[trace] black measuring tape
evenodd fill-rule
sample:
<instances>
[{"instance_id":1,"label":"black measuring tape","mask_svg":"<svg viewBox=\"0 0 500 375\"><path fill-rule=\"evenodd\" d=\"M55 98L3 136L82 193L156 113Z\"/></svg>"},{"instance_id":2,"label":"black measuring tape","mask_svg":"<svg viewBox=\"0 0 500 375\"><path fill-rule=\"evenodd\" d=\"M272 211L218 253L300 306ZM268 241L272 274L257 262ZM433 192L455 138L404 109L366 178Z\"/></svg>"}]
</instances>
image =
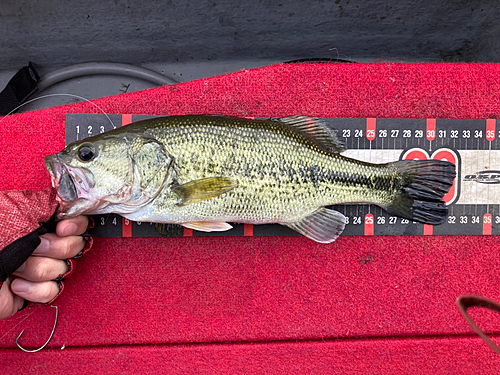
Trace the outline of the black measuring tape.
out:
<instances>
[{"instance_id":1,"label":"black measuring tape","mask_svg":"<svg viewBox=\"0 0 500 375\"><path fill-rule=\"evenodd\" d=\"M500 235L500 130L495 119L418 119L330 118L324 120L337 129L339 137L345 142L347 149L343 155L356 159L374 163L383 163L407 159L432 159L447 160L457 165L457 177L451 190L444 198L450 210L446 222L438 226L425 225L392 215L377 206L364 204L350 205L339 205L332 207L345 215L348 221L343 235ZM137 121L159 116L131 115L111 115L107 116L96 114L66 114L66 144ZM91 234L98 237L143 237L160 236L152 223L132 222L118 215L111 214L95 216L96 227ZM280 236L299 235L290 229L279 225L265 225L235 224L231 231L210 233L194 231L178 225L169 226L168 231L171 236Z\"/></svg>"}]
</instances>

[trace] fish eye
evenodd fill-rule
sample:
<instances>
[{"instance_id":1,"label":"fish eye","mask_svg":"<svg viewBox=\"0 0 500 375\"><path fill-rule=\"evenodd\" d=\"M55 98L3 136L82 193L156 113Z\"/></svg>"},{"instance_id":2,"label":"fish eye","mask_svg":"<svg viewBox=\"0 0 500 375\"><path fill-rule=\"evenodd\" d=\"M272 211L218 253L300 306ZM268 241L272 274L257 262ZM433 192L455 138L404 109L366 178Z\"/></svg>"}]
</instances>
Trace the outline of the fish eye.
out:
<instances>
[{"instance_id":1,"label":"fish eye","mask_svg":"<svg viewBox=\"0 0 500 375\"><path fill-rule=\"evenodd\" d=\"M95 151L93 146L88 144L85 144L80 147L77 152L78 158L83 162L88 162L95 158Z\"/></svg>"}]
</instances>

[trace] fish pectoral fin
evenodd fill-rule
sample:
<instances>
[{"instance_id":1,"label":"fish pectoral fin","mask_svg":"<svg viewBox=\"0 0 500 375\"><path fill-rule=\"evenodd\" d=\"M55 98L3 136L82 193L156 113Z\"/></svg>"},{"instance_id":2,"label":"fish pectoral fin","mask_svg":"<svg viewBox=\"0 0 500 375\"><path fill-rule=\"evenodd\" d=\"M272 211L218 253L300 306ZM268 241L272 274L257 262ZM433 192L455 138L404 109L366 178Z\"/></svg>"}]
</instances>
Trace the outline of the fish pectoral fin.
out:
<instances>
[{"instance_id":1,"label":"fish pectoral fin","mask_svg":"<svg viewBox=\"0 0 500 375\"><path fill-rule=\"evenodd\" d=\"M229 191L235 188L239 184L233 178L223 177L210 177L207 178L191 181L176 187L172 191L179 196L180 200L177 204L183 206L195 203L216 197Z\"/></svg>"},{"instance_id":2,"label":"fish pectoral fin","mask_svg":"<svg viewBox=\"0 0 500 375\"><path fill-rule=\"evenodd\" d=\"M317 242L324 243L330 243L336 240L343 231L346 224L346 219L344 215L337 211L323 207L319 209L312 214L298 221L291 223L281 223L284 225L292 229Z\"/></svg>"},{"instance_id":3,"label":"fish pectoral fin","mask_svg":"<svg viewBox=\"0 0 500 375\"><path fill-rule=\"evenodd\" d=\"M229 224L225 222L192 222L180 224L184 226L184 227L199 231L208 232L220 232L229 230L233 228L232 225Z\"/></svg>"},{"instance_id":4,"label":"fish pectoral fin","mask_svg":"<svg viewBox=\"0 0 500 375\"><path fill-rule=\"evenodd\" d=\"M299 115L294 116L276 119L278 121L286 125L312 140L319 147L326 152L335 153L340 153L345 151L345 145L338 137L336 129L329 125L324 120L317 118Z\"/></svg>"}]
</instances>

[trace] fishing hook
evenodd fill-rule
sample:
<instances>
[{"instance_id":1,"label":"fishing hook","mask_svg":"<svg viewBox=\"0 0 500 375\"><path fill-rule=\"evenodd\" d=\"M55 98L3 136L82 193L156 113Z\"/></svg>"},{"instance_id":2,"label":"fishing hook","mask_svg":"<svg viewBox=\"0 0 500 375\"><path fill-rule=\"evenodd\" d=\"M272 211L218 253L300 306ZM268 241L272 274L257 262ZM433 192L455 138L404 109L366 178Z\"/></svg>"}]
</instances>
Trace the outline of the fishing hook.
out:
<instances>
[{"instance_id":1,"label":"fishing hook","mask_svg":"<svg viewBox=\"0 0 500 375\"><path fill-rule=\"evenodd\" d=\"M30 353L38 352L39 351L46 347L51 340L54 334L56 327L58 319L58 306L53 305L49 306L56 309L56 311L54 325L51 333L47 341L40 347L36 349L32 350L28 350L22 347L18 342L22 335L25 330L22 331L19 335L16 340L16 344L18 348L25 352Z\"/></svg>"}]
</instances>

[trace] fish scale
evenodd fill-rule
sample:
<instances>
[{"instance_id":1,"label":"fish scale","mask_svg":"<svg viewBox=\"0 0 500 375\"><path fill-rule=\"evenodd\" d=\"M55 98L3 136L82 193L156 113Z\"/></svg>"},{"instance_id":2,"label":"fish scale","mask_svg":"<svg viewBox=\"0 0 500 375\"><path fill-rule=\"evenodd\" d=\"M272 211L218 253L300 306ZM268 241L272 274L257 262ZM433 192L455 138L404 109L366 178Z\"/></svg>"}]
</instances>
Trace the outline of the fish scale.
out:
<instances>
[{"instance_id":1,"label":"fish scale","mask_svg":"<svg viewBox=\"0 0 500 375\"><path fill-rule=\"evenodd\" d=\"M178 179L180 183L212 176L237 176L238 187L223 196L199 203L195 206L179 209L187 214L181 219L195 221L195 216L207 220L218 220L222 218L213 214L222 210L225 214L222 220L227 221L268 223L281 220L292 221L311 213L319 207L334 204L340 201L380 200L376 193L367 197L367 192L360 188L366 184L356 184L346 192L345 188L328 179L329 174L350 176L354 173L367 176L382 175L380 168L355 164L337 155L324 152L310 141L287 128L269 122L255 123L241 119L217 123L213 121L202 121L207 117L194 119L188 123L165 123L160 119L158 128L146 132L166 145L168 152L175 156ZM316 170L314 174L308 172L313 166ZM164 208L158 205L158 212ZM342 184L342 178L337 182ZM213 164L217 168L210 168Z\"/></svg>"}]
</instances>

